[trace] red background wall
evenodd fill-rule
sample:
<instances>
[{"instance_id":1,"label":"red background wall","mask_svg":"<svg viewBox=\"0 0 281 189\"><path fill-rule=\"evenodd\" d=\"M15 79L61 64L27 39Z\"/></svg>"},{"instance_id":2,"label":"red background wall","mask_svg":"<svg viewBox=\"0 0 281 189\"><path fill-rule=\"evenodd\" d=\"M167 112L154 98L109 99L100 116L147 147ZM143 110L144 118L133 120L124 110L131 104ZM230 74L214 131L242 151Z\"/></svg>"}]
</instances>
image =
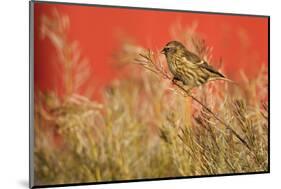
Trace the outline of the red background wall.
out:
<instances>
[{"instance_id":1,"label":"red background wall","mask_svg":"<svg viewBox=\"0 0 281 189\"><path fill-rule=\"evenodd\" d=\"M262 64L268 64L268 25L267 18L259 17L235 16L226 15L173 12L164 12L160 11L97 7L89 6L51 4L35 3L35 71L34 75L35 79L35 85L44 91L45 90L53 89L53 84L50 79L54 73L53 68L48 62L53 61L54 48L48 39L39 39L39 35L40 16L45 15L50 16L55 7L60 13L68 15L70 19L70 29L67 37L71 41L78 40L83 57L87 57L92 65L94 81L97 86L104 86L117 76L118 70L114 69L110 60L118 45L118 40L116 36L116 32L120 31L134 38L136 42L148 48L157 48L161 49L168 41L172 40L170 33L171 26L175 24L179 19L183 26L191 26L194 21L199 24L197 30L204 38L208 44L213 47L214 58L222 57L224 61L225 73L230 77L238 77L239 69L244 69L248 76L254 77Z\"/></svg>"}]
</instances>

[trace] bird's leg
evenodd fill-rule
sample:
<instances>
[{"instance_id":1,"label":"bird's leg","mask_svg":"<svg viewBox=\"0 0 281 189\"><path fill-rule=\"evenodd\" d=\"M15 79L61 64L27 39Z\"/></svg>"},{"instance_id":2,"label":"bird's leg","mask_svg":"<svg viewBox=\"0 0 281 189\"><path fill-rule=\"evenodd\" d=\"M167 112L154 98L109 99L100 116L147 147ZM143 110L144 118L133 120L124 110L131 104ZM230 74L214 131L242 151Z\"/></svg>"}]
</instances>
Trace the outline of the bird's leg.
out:
<instances>
[{"instance_id":1,"label":"bird's leg","mask_svg":"<svg viewBox=\"0 0 281 189\"><path fill-rule=\"evenodd\" d=\"M172 82L175 83L178 81L180 81L180 79L176 77L173 77Z\"/></svg>"},{"instance_id":2,"label":"bird's leg","mask_svg":"<svg viewBox=\"0 0 281 189\"><path fill-rule=\"evenodd\" d=\"M182 81L178 78L177 77L173 77L172 82L172 83L176 85L182 90L186 93L183 95L187 97L188 95L189 97L192 87L188 87L187 83L186 83Z\"/></svg>"},{"instance_id":3,"label":"bird's leg","mask_svg":"<svg viewBox=\"0 0 281 189\"><path fill-rule=\"evenodd\" d=\"M178 78L177 77L173 77L172 82L173 85L176 85L183 86L183 82Z\"/></svg>"},{"instance_id":4,"label":"bird's leg","mask_svg":"<svg viewBox=\"0 0 281 189\"><path fill-rule=\"evenodd\" d=\"M174 84L181 85L184 83L177 77L173 77L172 82Z\"/></svg>"}]
</instances>

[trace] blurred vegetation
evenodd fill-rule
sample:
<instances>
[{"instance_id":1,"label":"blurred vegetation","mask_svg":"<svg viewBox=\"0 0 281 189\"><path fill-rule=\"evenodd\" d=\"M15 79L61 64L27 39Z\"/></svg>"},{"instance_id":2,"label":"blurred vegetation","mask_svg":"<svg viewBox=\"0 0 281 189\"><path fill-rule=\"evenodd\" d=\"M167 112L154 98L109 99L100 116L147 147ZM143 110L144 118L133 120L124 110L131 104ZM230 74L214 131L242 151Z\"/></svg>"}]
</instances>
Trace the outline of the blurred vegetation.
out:
<instances>
[{"instance_id":1,"label":"blurred vegetation","mask_svg":"<svg viewBox=\"0 0 281 189\"><path fill-rule=\"evenodd\" d=\"M205 175L268 171L268 116L267 91L268 85L266 68L261 68L260 73L255 79L250 80L241 71L241 81L237 84L231 84L219 81L209 83L192 91L193 95L214 112L247 142L248 148L235 137L229 128L222 124L200 105L187 96L160 73L154 72L136 64L135 60L139 58L139 53L148 53L142 47L129 43L124 43L116 57L116 62L126 64L131 73L130 79L116 80L102 92L102 101L95 101L77 93L74 81L80 81L79 86L86 80L89 74L82 69L87 70L87 63L79 64L80 54L78 59L75 48L70 48L70 44L64 36L65 32L61 26L66 26L67 21L59 21L62 16L57 14L56 19L43 17L41 32L52 41L60 57L60 69L64 70L66 74L62 79L66 89L64 95L57 95L56 91L43 92L35 91L35 124L34 128L35 136L34 160L35 166L35 184L39 185L137 179ZM211 52L193 30L185 33L188 40L178 39L184 42L192 41L190 49L211 62ZM154 50L152 54L155 62L161 69L165 70L165 60ZM60 27L62 32L53 32ZM78 65L83 65L79 71Z\"/></svg>"}]
</instances>

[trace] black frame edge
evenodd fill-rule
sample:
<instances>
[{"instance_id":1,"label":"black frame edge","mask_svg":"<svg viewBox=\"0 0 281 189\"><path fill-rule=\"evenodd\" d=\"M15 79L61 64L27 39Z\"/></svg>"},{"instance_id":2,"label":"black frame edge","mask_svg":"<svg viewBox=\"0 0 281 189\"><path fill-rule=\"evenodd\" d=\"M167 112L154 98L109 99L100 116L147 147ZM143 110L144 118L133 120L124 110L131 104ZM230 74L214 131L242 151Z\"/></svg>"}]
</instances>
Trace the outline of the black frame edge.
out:
<instances>
[{"instance_id":1,"label":"black frame edge","mask_svg":"<svg viewBox=\"0 0 281 189\"><path fill-rule=\"evenodd\" d=\"M271 163L270 158L270 126L271 128L270 121L270 53L271 55L270 50L270 16L268 16L268 171L270 174L270 169L271 165L269 164Z\"/></svg>"},{"instance_id":2,"label":"black frame edge","mask_svg":"<svg viewBox=\"0 0 281 189\"><path fill-rule=\"evenodd\" d=\"M34 144L34 70L34 20L34 1L29 1L29 188L33 188L34 186L34 164L33 166L34 160L33 156Z\"/></svg>"}]
</instances>

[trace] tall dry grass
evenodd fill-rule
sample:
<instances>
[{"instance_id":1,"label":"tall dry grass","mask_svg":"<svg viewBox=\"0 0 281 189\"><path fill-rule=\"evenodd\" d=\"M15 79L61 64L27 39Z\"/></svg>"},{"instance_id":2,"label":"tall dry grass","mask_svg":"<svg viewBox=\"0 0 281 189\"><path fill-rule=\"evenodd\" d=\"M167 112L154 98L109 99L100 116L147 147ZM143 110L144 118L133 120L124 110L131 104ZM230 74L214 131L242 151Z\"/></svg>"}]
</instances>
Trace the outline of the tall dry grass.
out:
<instances>
[{"instance_id":1,"label":"tall dry grass","mask_svg":"<svg viewBox=\"0 0 281 189\"><path fill-rule=\"evenodd\" d=\"M54 28L48 27L53 35L45 35L55 44L58 40L67 45L55 45L57 52L61 54L60 68L75 74L63 77L66 93L60 97L55 91L44 92L36 91L35 98L35 115L34 124L35 140L34 157L36 185L125 180L134 179L174 177L268 171L268 135L267 72L264 67L256 78L251 80L241 73L241 81L234 85L222 82L212 82L192 91L189 95L177 85L171 82L169 73L165 66L165 60L155 51L148 51L137 45L125 43L116 57L116 62L126 64L131 73L130 78L125 80L116 80L102 92L102 102L97 102L75 92L73 82L78 78L88 78L81 72L73 72L74 66L68 62L73 62L75 50L64 51L69 48L69 41L62 36L66 32L56 33L52 32ZM182 36L186 36L193 43L188 43L191 49L212 63L211 54L211 48L207 47L195 30L187 32L183 31ZM42 27L59 24L60 15L57 19L45 18L49 22L42 22ZM151 63L147 63L143 56L151 58ZM236 136L234 132L245 141L247 146ZM85 70L89 64L84 64ZM195 101L192 96L200 102Z\"/></svg>"}]
</instances>

